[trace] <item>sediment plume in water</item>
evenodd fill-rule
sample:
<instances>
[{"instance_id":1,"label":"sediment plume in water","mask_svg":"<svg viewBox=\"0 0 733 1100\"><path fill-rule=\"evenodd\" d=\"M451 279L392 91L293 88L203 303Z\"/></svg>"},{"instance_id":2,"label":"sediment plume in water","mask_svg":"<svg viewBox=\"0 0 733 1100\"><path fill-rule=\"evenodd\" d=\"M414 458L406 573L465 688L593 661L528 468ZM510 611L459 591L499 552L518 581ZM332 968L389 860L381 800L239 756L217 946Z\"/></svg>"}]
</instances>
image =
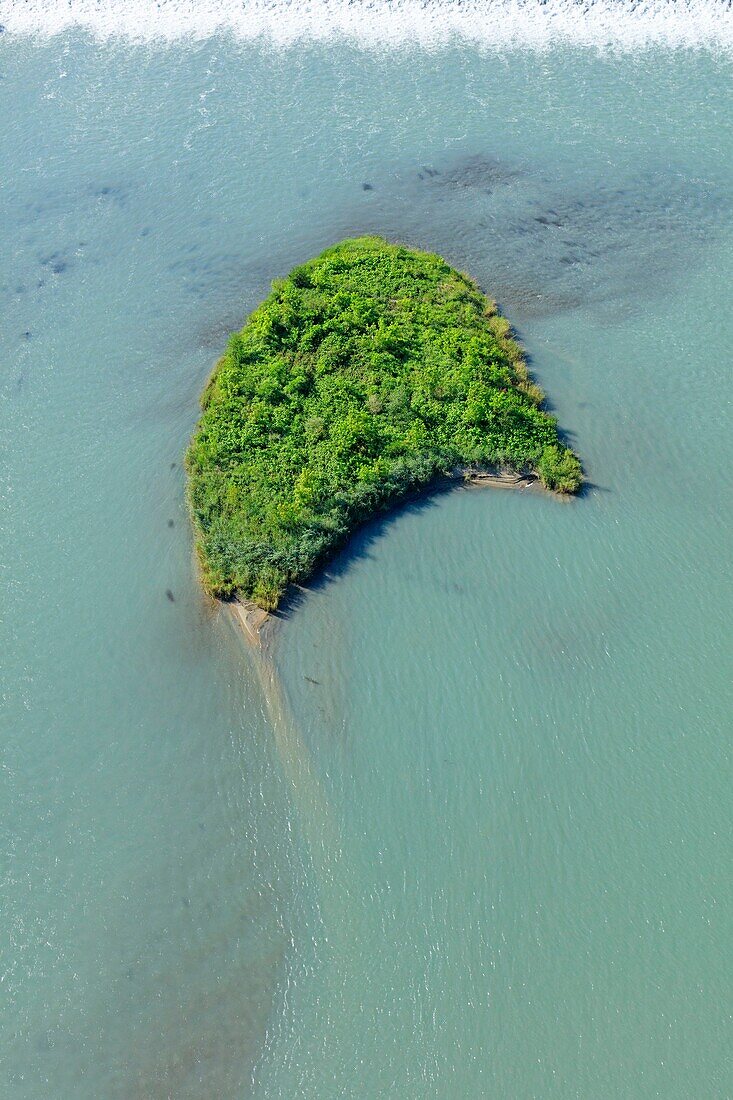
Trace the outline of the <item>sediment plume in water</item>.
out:
<instances>
[{"instance_id":1,"label":"sediment plume in water","mask_svg":"<svg viewBox=\"0 0 733 1100\"><path fill-rule=\"evenodd\" d=\"M243 650L261 686L265 712L284 774L289 783L299 825L314 865L321 879L338 855L338 840L335 822L312 761L311 755L291 707L274 658L274 640L267 630L267 623L261 635L247 626L247 614L236 615L237 606L233 605L232 620L236 628L246 639Z\"/></svg>"}]
</instances>

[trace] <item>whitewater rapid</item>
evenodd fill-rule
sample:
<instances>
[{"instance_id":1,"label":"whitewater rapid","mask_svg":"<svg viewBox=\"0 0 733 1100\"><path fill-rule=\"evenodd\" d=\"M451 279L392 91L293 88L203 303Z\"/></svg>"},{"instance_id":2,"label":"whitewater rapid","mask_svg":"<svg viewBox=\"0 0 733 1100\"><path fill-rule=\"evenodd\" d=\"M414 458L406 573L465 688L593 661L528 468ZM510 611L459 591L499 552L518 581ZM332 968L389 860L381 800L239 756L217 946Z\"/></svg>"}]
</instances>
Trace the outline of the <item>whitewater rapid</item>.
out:
<instances>
[{"instance_id":1,"label":"whitewater rapid","mask_svg":"<svg viewBox=\"0 0 733 1100\"><path fill-rule=\"evenodd\" d=\"M341 38L365 48L404 47L439 48L461 40L486 49L545 49L562 45L628 51L659 47L675 49L706 49L733 53L733 11L730 0L466 0L359 0L304 0L294 3L284 0L49 0L0 0L0 41L20 37L48 38L77 28L99 40L119 39L140 43L175 42L186 39L199 40L222 34L245 40L264 39L283 47L303 42Z\"/></svg>"}]
</instances>

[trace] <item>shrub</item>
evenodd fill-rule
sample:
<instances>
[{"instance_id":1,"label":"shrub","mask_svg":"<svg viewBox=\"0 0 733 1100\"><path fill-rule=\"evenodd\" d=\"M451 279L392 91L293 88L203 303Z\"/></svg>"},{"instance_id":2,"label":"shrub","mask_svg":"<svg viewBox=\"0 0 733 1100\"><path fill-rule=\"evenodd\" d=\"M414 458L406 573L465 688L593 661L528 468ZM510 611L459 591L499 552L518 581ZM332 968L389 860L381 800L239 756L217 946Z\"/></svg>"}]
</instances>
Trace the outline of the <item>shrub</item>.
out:
<instances>
[{"instance_id":1,"label":"shrub","mask_svg":"<svg viewBox=\"0 0 733 1100\"><path fill-rule=\"evenodd\" d=\"M552 444L544 447L537 465L537 471L544 485L549 489L565 493L575 493L582 483L582 472L581 465L576 455L569 448Z\"/></svg>"}]
</instances>

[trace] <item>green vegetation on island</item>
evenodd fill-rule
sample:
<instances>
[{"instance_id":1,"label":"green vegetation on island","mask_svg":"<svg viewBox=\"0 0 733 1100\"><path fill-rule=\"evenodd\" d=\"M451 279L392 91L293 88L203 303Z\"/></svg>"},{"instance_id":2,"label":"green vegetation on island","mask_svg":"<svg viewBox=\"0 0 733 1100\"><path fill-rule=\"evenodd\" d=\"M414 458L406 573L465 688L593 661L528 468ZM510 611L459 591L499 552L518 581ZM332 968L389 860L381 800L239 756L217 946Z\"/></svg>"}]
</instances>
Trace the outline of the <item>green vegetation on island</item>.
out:
<instances>
[{"instance_id":1,"label":"green vegetation on island","mask_svg":"<svg viewBox=\"0 0 733 1100\"><path fill-rule=\"evenodd\" d=\"M204 582L212 594L225 598L237 595L274 610L289 582L302 581L367 518L439 476L467 470L505 469L535 472L547 489L574 493L583 481L578 457L559 441L556 420L542 408L543 394L529 376L520 347L511 337L509 324L471 281L437 256L367 237L343 241L273 284L272 293L251 315L242 331L232 336L202 395L203 413L188 452L189 494Z\"/></svg>"}]
</instances>

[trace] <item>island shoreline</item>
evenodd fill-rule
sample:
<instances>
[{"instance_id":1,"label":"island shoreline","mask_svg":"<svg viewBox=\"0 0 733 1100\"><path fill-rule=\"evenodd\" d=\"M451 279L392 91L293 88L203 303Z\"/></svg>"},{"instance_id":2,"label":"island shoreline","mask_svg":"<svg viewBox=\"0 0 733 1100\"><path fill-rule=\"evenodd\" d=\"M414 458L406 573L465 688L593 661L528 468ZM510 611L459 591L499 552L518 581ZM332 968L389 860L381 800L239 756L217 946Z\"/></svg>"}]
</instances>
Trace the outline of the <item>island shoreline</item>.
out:
<instances>
[{"instance_id":1,"label":"island shoreline","mask_svg":"<svg viewBox=\"0 0 733 1100\"><path fill-rule=\"evenodd\" d=\"M292 608L293 583L315 575L327 559L342 550L351 532L406 501L451 482L507 488L530 487L537 479L550 490L574 495L583 481L580 459L563 440L556 418L545 408L545 394L533 380L509 322L470 278L452 268L440 256L368 236L341 241L273 283L271 293L232 337L207 382L201 399L202 413L187 452L188 496L204 587L221 601L240 599L246 609L245 632L256 639L263 628L255 606L274 613L289 590Z\"/></svg>"}]
</instances>

